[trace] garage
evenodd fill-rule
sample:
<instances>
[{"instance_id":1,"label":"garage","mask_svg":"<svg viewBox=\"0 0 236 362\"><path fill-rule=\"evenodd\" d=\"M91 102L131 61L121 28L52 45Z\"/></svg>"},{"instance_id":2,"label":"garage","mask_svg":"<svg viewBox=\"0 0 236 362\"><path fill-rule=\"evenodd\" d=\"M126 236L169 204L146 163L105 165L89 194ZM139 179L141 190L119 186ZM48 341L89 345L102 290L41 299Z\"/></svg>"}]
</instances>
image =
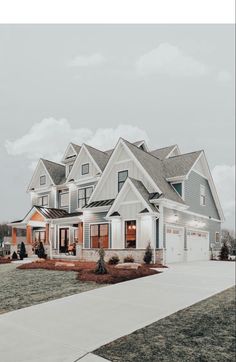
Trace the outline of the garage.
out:
<instances>
[{"instance_id":1,"label":"garage","mask_svg":"<svg viewBox=\"0 0 236 362\"><path fill-rule=\"evenodd\" d=\"M205 231L192 230L188 229L187 232L187 259L188 261L201 260L209 260L209 233Z\"/></svg>"},{"instance_id":2,"label":"garage","mask_svg":"<svg viewBox=\"0 0 236 362\"><path fill-rule=\"evenodd\" d=\"M166 225L166 254L165 252L166 258L166 263L177 262L183 262L184 260L184 228L182 227L178 227Z\"/></svg>"}]
</instances>

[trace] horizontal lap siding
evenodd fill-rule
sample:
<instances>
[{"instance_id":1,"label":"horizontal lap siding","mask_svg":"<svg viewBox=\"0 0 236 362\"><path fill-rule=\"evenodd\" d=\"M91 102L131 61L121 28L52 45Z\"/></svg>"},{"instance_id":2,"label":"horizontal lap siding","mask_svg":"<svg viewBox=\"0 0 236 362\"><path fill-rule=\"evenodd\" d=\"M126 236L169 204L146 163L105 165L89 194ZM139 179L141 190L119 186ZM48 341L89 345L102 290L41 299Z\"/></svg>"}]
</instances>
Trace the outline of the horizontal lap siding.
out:
<instances>
[{"instance_id":1,"label":"horizontal lap siding","mask_svg":"<svg viewBox=\"0 0 236 362\"><path fill-rule=\"evenodd\" d=\"M87 213L85 212L83 216L84 218L84 247L86 248L90 248L90 224L95 223L103 223L105 222L109 224L109 223L106 219L105 221L106 212L100 213ZM111 245L111 232L110 228L111 228L109 225L109 242Z\"/></svg>"},{"instance_id":2,"label":"horizontal lap siding","mask_svg":"<svg viewBox=\"0 0 236 362\"><path fill-rule=\"evenodd\" d=\"M211 216L212 218L219 219L219 215L212 195L208 181L200 175L193 171L192 171L189 176L188 180L185 181L185 191L184 189L185 201L188 206L189 204L189 211L195 212L201 214L205 216ZM206 198L206 205L201 207L200 202L200 185L201 185L205 186Z\"/></svg>"}]
</instances>

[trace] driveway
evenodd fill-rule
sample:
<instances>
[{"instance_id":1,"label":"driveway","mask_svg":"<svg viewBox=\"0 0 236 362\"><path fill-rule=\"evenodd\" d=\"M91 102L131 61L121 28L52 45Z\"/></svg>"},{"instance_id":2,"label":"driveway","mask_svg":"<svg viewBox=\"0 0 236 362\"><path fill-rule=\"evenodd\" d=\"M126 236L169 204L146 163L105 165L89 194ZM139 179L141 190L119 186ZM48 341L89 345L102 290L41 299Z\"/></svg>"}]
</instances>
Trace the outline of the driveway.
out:
<instances>
[{"instance_id":1,"label":"driveway","mask_svg":"<svg viewBox=\"0 0 236 362\"><path fill-rule=\"evenodd\" d=\"M235 262L222 262L206 261L172 265L167 269L163 273L86 292L48 302L1 315L0 320L1 339L0 348L0 360L7 362L35 362L54 361L58 362L89 361L102 360L87 354L100 346L167 316L179 310L191 305L234 285Z\"/></svg>"}]
</instances>

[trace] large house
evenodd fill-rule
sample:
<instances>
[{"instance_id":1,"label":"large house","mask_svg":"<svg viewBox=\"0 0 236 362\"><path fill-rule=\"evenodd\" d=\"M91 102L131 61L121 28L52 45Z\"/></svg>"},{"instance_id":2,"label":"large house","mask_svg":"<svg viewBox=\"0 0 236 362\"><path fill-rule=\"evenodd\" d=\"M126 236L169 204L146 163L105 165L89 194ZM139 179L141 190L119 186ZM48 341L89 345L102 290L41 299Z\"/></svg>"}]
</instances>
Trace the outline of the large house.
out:
<instances>
[{"instance_id":1,"label":"large house","mask_svg":"<svg viewBox=\"0 0 236 362\"><path fill-rule=\"evenodd\" d=\"M76 243L76 258L90 260L97 260L97 249L101 247L106 248L106 258L116 254L122 259L129 254L137 261L142 261L146 246L150 243L153 250L153 260L166 263L209 259L210 250L219 248L221 223L224 216L204 152L203 150L182 154L177 145L169 146L161 149L149 150L145 141L131 143L121 137L113 150L102 151L85 144L81 146L71 143L67 147L61 163L40 159L28 187L28 193L30 194L32 207L23 219L12 223L12 248L16 248L20 240L17 236L17 229L22 228L26 229L27 250L30 255L36 243L42 241L50 257L64 257L71 244Z\"/></svg>"}]
</instances>

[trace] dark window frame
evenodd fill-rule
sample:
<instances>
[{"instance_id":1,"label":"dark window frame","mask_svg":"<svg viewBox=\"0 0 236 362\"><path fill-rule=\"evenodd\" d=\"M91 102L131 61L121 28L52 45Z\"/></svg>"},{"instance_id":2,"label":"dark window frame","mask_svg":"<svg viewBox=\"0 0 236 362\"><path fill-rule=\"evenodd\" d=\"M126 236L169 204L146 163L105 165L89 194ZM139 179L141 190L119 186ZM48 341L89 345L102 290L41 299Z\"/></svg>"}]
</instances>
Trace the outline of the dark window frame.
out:
<instances>
[{"instance_id":1,"label":"dark window frame","mask_svg":"<svg viewBox=\"0 0 236 362\"><path fill-rule=\"evenodd\" d=\"M125 220L125 225L124 229L125 235L125 249L136 249L137 247L137 222L134 218L133 220ZM128 242L127 237L128 237L127 228L128 230L127 224L130 223L131 223L131 228L133 224L134 226L135 224L135 246L127 246L127 240Z\"/></svg>"},{"instance_id":2,"label":"dark window frame","mask_svg":"<svg viewBox=\"0 0 236 362\"><path fill-rule=\"evenodd\" d=\"M92 237L96 237L99 238L103 237L101 235L101 226L107 226L107 230L108 246L107 246L109 249L109 223L91 223L90 225L90 248L94 249L93 245L92 244ZM94 235L92 236L91 233L92 235L91 231L92 226L93 227L96 226L98 230L97 236ZM100 245L99 248L101 247L105 247L102 245Z\"/></svg>"},{"instance_id":3,"label":"dark window frame","mask_svg":"<svg viewBox=\"0 0 236 362\"><path fill-rule=\"evenodd\" d=\"M84 163L86 164L82 164L81 167L81 175L84 175L89 174L89 163ZM84 172L84 168L87 167L87 172Z\"/></svg>"},{"instance_id":4,"label":"dark window frame","mask_svg":"<svg viewBox=\"0 0 236 362\"><path fill-rule=\"evenodd\" d=\"M172 186L178 194L179 195L182 197L183 193L183 183L181 182L176 182L171 184ZM176 187L176 185L180 185L181 191L181 192L178 191Z\"/></svg>"},{"instance_id":5,"label":"dark window frame","mask_svg":"<svg viewBox=\"0 0 236 362\"><path fill-rule=\"evenodd\" d=\"M49 200L49 199L48 195L41 195L43 196L39 196L38 199L38 205L44 207L44 206L48 206ZM47 201L45 204L44 200L46 197ZM40 201L41 199L41 203Z\"/></svg>"},{"instance_id":6,"label":"dark window frame","mask_svg":"<svg viewBox=\"0 0 236 362\"><path fill-rule=\"evenodd\" d=\"M59 207L60 208L69 208L69 190L65 190L67 191L61 191L61 192L59 191L58 199ZM61 202L61 195L65 195L63 194L68 194L68 204L66 205L62 205Z\"/></svg>"},{"instance_id":7,"label":"dark window frame","mask_svg":"<svg viewBox=\"0 0 236 362\"><path fill-rule=\"evenodd\" d=\"M89 186L84 188L78 189L78 207L78 208L82 208L82 207L87 205L88 201L91 196L93 191L93 187L91 186ZM87 195L87 191L88 189L92 189L92 191L90 195L88 197ZM84 193L84 197L79 198L81 197L79 197L80 195L80 191L83 191ZM83 200L85 200L85 204L84 202L83 206L80 206L80 202Z\"/></svg>"},{"instance_id":8,"label":"dark window frame","mask_svg":"<svg viewBox=\"0 0 236 362\"><path fill-rule=\"evenodd\" d=\"M40 186L45 185L46 185L46 175L41 175L40 178ZM43 180L45 181L42 181Z\"/></svg>"},{"instance_id":9,"label":"dark window frame","mask_svg":"<svg viewBox=\"0 0 236 362\"><path fill-rule=\"evenodd\" d=\"M118 174L118 193L119 193L125 182L128 177L128 170L121 170L123 171L119 171ZM126 173L126 177L125 179L120 181L120 175Z\"/></svg>"}]
</instances>

